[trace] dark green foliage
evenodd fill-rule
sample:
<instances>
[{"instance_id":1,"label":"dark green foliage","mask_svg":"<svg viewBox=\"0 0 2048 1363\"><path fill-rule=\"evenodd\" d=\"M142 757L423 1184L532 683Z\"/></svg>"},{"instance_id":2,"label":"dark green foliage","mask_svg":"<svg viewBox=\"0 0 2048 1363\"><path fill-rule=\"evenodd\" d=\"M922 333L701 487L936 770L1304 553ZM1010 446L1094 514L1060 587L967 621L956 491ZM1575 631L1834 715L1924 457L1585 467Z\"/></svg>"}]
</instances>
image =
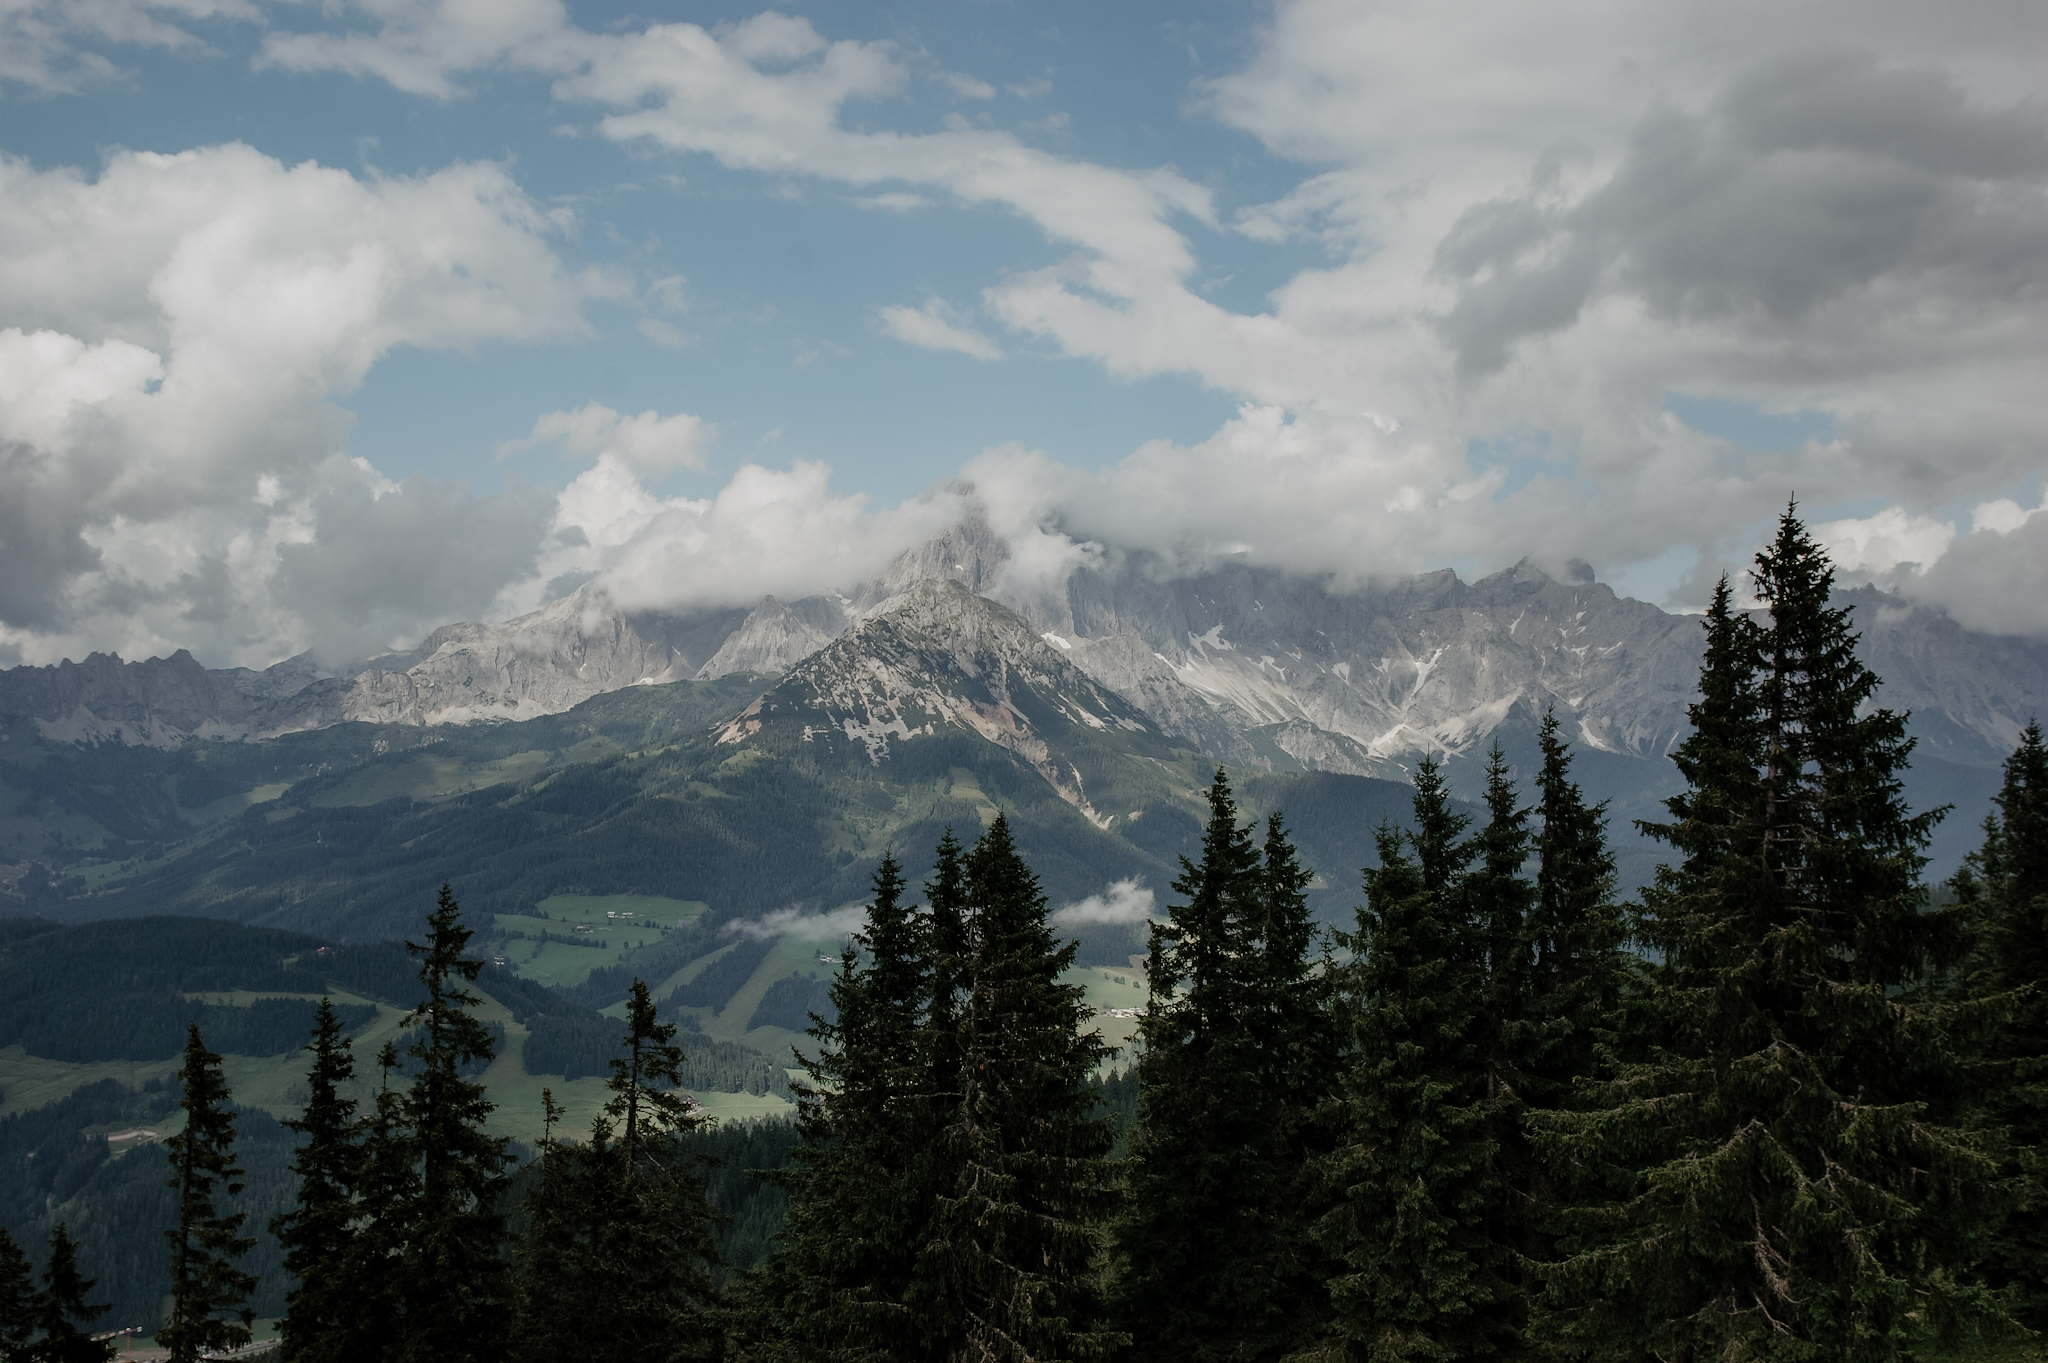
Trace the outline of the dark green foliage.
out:
<instances>
[{"instance_id":1,"label":"dark green foliage","mask_svg":"<svg viewBox=\"0 0 2048 1363\"><path fill-rule=\"evenodd\" d=\"M221 1056L206 1049L196 1025L189 1029L183 1065L179 1073L185 1128L164 1142L171 1164L170 1186L178 1192L176 1227L164 1232L171 1245L170 1315L155 1337L175 1363L192 1363L204 1353L236 1348L249 1342L254 1311L246 1304L257 1279L234 1263L255 1245L255 1237L240 1234L247 1211L225 1212L216 1205L217 1192L236 1199L243 1191L242 1172L232 1156L235 1119L220 1068Z\"/></svg>"},{"instance_id":2,"label":"dark green foliage","mask_svg":"<svg viewBox=\"0 0 2048 1363\"><path fill-rule=\"evenodd\" d=\"M37 1327L35 1311L35 1288L28 1259L10 1235L0 1228L0 1363L17 1363L25 1357L25 1348Z\"/></svg>"},{"instance_id":3,"label":"dark green foliage","mask_svg":"<svg viewBox=\"0 0 2048 1363\"><path fill-rule=\"evenodd\" d=\"M829 1019L833 1014L830 989L826 982L805 974L792 974L772 983L747 1024L749 1029L765 1026L774 1026L797 1032L809 1031L813 1014Z\"/></svg>"},{"instance_id":4,"label":"dark green foliage","mask_svg":"<svg viewBox=\"0 0 2048 1363\"><path fill-rule=\"evenodd\" d=\"M266 929L234 928L207 920L156 917L86 925L36 933L0 947L0 1046L20 1044L31 1054L76 1064L112 1060L164 1060L178 1055L187 1026L196 1024L224 1054L279 1055L297 1048L312 1025L314 1004L304 999L262 998L247 1006L209 1005L182 996L215 991L320 993L325 988L313 938ZM362 1026L375 1010L352 1004L344 1012L348 1027Z\"/></svg>"},{"instance_id":5,"label":"dark green foliage","mask_svg":"<svg viewBox=\"0 0 2048 1363\"><path fill-rule=\"evenodd\" d=\"M160 1128L175 1109L176 1090L154 1079L135 1092L110 1079L83 1086L56 1103L0 1119L0 1221L21 1244L40 1244L58 1219L64 1220L121 1323L152 1332L159 1322L170 1269L160 1232L177 1218L177 1195L165 1184L170 1172L162 1145L146 1145L116 1159L97 1132L140 1126ZM236 1112L236 1158L247 1170L241 1204L258 1224L288 1209L296 1194L290 1134L261 1110L243 1109ZM242 1262L263 1281L251 1301L260 1316L280 1314L285 1306L280 1247L266 1235Z\"/></svg>"},{"instance_id":6,"label":"dark green foliage","mask_svg":"<svg viewBox=\"0 0 2048 1363\"><path fill-rule=\"evenodd\" d=\"M1149 1003L1143 1023L1129 1208L1119 1232L1119 1316L1141 1359L1249 1359L1279 1357L1313 1330L1314 1281L1307 1255L1303 1173L1311 1115L1335 1054L1304 891L1311 876L1298 866L1279 817L1270 819L1263 849L1253 844L1253 827L1241 827L1227 779L1219 769L1209 791L1210 816L1199 862L1183 861L1171 923L1153 925L1148 962Z\"/></svg>"},{"instance_id":7,"label":"dark green foliage","mask_svg":"<svg viewBox=\"0 0 2048 1363\"><path fill-rule=\"evenodd\" d=\"M348 1277L355 1214L354 1198L362 1179L362 1149L355 1118L357 1103L341 1093L354 1076L354 1059L336 1011L323 999L311 1042L307 1048L312 1057L307 1079L309 1095L300 1118L284 1123L303 1139L291 1164L300 1186L294 1210L271 1221L271 1231L285 1251L284 1265L296 1281L280 1329L282 1357L289 1363L350 1363L337 1348L362 1310Z\"/></svg>"},{"instance_id":8,"label":"dark green foliage","mask_svg":"<svg viewBox=\"0 0 2048 1363\"><path fill-rule=\"evenodd\" d=\"M1615 899L1615 860L1607 842L1605 805L1587 805L1571 775L1571 747L1560 738L1555 713L1546 713L1540 732L1541 768L1538 776L1536 893L1530 919L1531 976L1528 1015L1544 1027L1525 1080L1527 1104L1537 1108L1564 1106L1574 1080L1595 1075L1601 1031L1610 1027L1628 975L1627 928Z\"/></svg>"},{"instance_id":9,"label":"dark green foliage","mask_svg":"<svg viewBox=\"0 0 2048 1363\"><path fill-rule=\"evenodd\" d=\"M1347 1063L1342 1086L1343 1112L1336 1147L1321 1163L1331 1206L1315 1227L1316 1240L1340 1265L1329 1285L1333 1312L1327 1354L1340 1358L1444 1360L1488 1357L1514 1344L1494 1222L1506 1181L1494 1164L1498 1103L1488 1091L1487 926L1468 917L1464 881L1484 839L1458 840L1470 818L1451 809L1438 764L1425 760L1416 770L1413 831L1405 835L1386 825L1379 831L1379 866L1367 872L1357 931L1342 938L1356 956L1344 976Z\"/></svg>"},{"instance_id":10,"label":"dark green foliage","mask_svg":"<svg viewBox=\"0 0 2048 1363\"><path fill-rule=\"evenodd\" d=\"M704 1195L697 1157L685 1138L703 1124L676 1087L682 1060L673 1025L661 1023L643 982L631 985L622 1057L613 1060L612 1096L583 1147L568 1146L552 1135L560 1111L544 1092L548 1133L529 1205L516 1346L521 1356L538 1360L710 1359L719 1353L719 1336L705 1311L712 1289L708 1269L716 1254L711 1228L717 1214Z\"/></svg>"},{"instance_id":11,"label":"dark green foliage","mask_svg":"<svg viewBox=\"0 0 2048 1363\"><path fill-rule=\"evenodd\" d=\"M528 1074L557 1075L570 1079L609 1073L610 1061L619 1054L621 1039L617 1020L562 1004L562 1013L533 1019L521 1056ZM750 1047L694 1035L687 1047L681 1070L683 1087L694 1092L771 1093L788 1098L790 1092L786 1071Z\"/></svg>"},{"instance_id":12,"label":"dark green foliage","mask_svg":"<svg viewBox=\"0 0 2048 1363\"><path fill-rule=\"evenodd\" d=\"M707 1197L723 1218L717 1226L718 1261L713 1270L714 1281L722 1287L734 1273L754 1269L767 1259L784 1224L790 1197L769 1175L786 1167L800 1139L795 1121L785 1118L771 1118L758 1121L716 1124L694 1130L681 1139L685 1148L700 1161Z\"/></svg>"},{"instance_id":13,"label":"dark green foliage","mask_svg":"<svg viewBox=\"0 0 2048 1363\"><path fill-rule=\"evenodd\" d=\"M92 1323L111 1308L105 1304L89 1304L86 1299L95 1287L95 1280L84 1276L78 1263L77 1244L69 1237L66 1225L60 1221L50 1233L48 1258L42 1276L43 1286L34 1301L34 1316L41 1336L29 1346L26 1356L35 1363L97 1363L114 1357L111 1343L95 1343L91 1337Z\"/></svg>"},{"instance_id":14,"label":"dark green foliage","mask_svg":"<svg viewBox=\"0 0 2048 1363\"><path fill-rule=\"evenodd\" d=\"M1911 746L1899 715L1867 705L1879 682L1857 659L1847 609L1830 606L1831 568L1790 510L1753 574L1767 622L1736 614L1725 580L1708 615L1707 654L1692 732L1674 756L1688 789L1670 801L1671 821L1648 829L1683 856L1645 895L1640 934L1659 960L1626 1023L1625 1062L1614 1080L1589 1087L1590 1110L1545 1118L1545 1140L1560 1163L1614 1171L1619 1187L1576 1218L1577 1250L1551 1269L1546 1328L1569 1346L1602 1357L1886 1360L1982 1306L1955 1275L1975 1255L1996 1169L1956 1127L1963 1073L1949 1033L1961 1016L1920 993L1955 914L1923 912L1922 853L1935 814L1908 814L1898 780Z\"/></svg>"},{"instance_id":15,"label":"dark green foliage","mask_svg":"<svg viewBox=\"0 0 2048 1363\"><path fill-rule=\"evenodd\" d=\"M1139 1090L1137 1075L1134 1069L1114 1071L1093 1081L1096 1101L1090 1112L1091 1116L1105 1118L1111 1122L1117 1135L1111 1156L1119 1161L1128 1157L1130 1143L1138 1124Z\"/></svg>"},{"instance_id":16,"label":"dark green foliage","mask_svg":"<svg viewBox=\"0 0 2048 1363\"><path fill-rule=\"evenodd\" d=\"M1106 1051L1098 1035L1076 1028L1089 1014L1079 988L1058 982L1074 955L1074 945L1058 946L1045 920L1045 899L999 814L965 861L965 997L959 1018L958 1090L935 1149L942 1176L920 1274L934 1289L934 1318L944 1332L931 1353L945 1357L1003 1360L1091 1356L1108 1352L1119 1341L1099 1328L1098 1230L1116 1204L1115 1180L1106 1157L1114 1138L1108 1121L1091 1116L1090 1074Z\"/></svg>"},{"instance_id":17,"label":"dark green foliage","mask_svg":"<svg viewBox=\"0 0 2048 1363\"><path fill-rule=\"evenodd\" d=\"M428 923L427 941L406 946L420 961L419 976L428 998L418 1011L415 1037L408 1049L420 1070L400 1105L409 1139L402 1149L417 1162L417 1179L404 1212L402 1291L403 1340L398 1356L408 1363L459 1363L466 1359L496 1359L503 1354L511 1295L499 1204L509 1160L505 1138L490 1136L484 1127L493 1108L482 1086L463 1076L466 1065L492 1055L492 1036L471 1011L480 1000L465 987L476 979L483 963L462 955L472 935L450 890L444 883Z\"/></svg>"},{"instance_id":18,"label":"dark green foliage","mask_svg":"<svg viewBox=\"0 0 2048 1363\"><path fill-rule=\"evenodd\" d=\"M1522 1257L1516 1276L1525 1295L1539 1290L1527 1267L1559 1257L1563 1209L1599 1192L1598 1170L1569 1160L1547 1161L1529 1134L1532 1123L1526 1114L1575 1107L1577 1086L1600 1075L1630 969L1622 911L1614 901L1615 863L1606 839L1605 805L1587 806L1571 776L1572 756L1553 713L1545 715L1539 737L1542 762L1537 781L1535 845L1538 863L1528 921L1528 981L1520 1065L1518 1113L1525 1118L1514 1134L1518 1157L1507 1205L1514 1222L1506 1241Z\"/></svg>"},{"instance_id":19,"label":"dark green foliage","mask_svg":"<svg viewBox=\"0 0 2048 1363\"><path fill-rule=\"evenodd\" d=\"M378 1053L379 1082L370 1111L359 1127L360 1159L356 1197L357 1219L344 1257L341 1294L386 1305L382 1314L358 1313L331 1346L341 1356L392 1363L406 1357L404 1328L408 1275L407 1250L421 1194L416 1145L408 1125L405 1091L393 1083L400 1059L394 1044L387 1040Z\"/></svg>"},{"instance_id":20,"label":"dark green foliage","mask_svg":"<svg viewBox=\"0 0 2048 1363\"><path fill-rule=\"evenodd\" d=\"M886 855L874 878L866 928L846 949L830 992L831 1018L809 1025L819 1049L802 1059L813 1085L802 1091L797 1124L799 1143L774 1181L790 1198L779 1253L746 1291L747 1329L764 1357L862 1359L926 1358L933 1328L915 1295L916 1271L929 1207L919 1192L930 1176L925 1164L938 1109L925 1063L926 1024L934 977L929 921L904 902L904 882L892 855ZM942 898L958 885L957 843L941 853Z\"/></svg>"},{"instance_id":21,"label":"dark green foliage","mask_svg":"<svg viewBox=\"0 0 2048 1363\"><path fill-rule=\"evenodd\" d=\"M1969 992L1978 998L2004 1000L2003 1015L1986 1050L1996 1069L1987 1090L1982 1121L2003 1132L2013 1155L2011 1170L2022 1192L1999 1226L1986 1269L1994 1283L2012 1289L2017 1318L2031 1330L2048 1329L2048 750L2038 723L2030 723L2007 763L1994 814L1986 820L1983 847L1969 860L1957 886L1975 927L1965 975Z\"/></svg>"},{"instance_id":22,"label":"dark green foliage","mask_svg":"<svg viewBox=\"0 0 2048 1363\"><path fill-rule=\"evenodd\" d=\"M728 951L713 960L688 981L676 988L664 1001L664 1006L707 1008L714 1012L721 1011L744 986L775 946L774 938L744 937Z\"/></svg>"}]
</instances>

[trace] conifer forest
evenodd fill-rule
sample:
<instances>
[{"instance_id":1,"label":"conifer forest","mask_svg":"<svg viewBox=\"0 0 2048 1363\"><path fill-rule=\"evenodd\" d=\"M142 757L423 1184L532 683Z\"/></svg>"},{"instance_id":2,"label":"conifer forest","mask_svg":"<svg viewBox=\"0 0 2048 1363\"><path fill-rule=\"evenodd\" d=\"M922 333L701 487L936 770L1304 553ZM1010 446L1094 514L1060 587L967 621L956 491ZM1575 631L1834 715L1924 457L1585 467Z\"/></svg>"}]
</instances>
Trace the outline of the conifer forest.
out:
<instances>
[{"instance_id":1,"label":"conifer forest","mask_svg":"<svg viewBox=\"0 0 2048 1363\"><path fill-rule=\"evenodd\" d=\"M884 857L822 1009L810 1012L793 1130L758 1140L716 1129L687 1093L704 1058L634 978L620 1018L548 1033L547 1044L610 1076L602 1110L573 1128L549 1091L531 1149L487 1130L493 1102L476 1075L502 1041L479 1017L474 933L449 885L406 946L419 997L403 1042L356 1054L349 1006L325 1001L310 1015L284 1213L260 1227L242 1204L244 1128L202 1009L188 1018L177 1083L183 1125L166 1143L168 1301L154 1342L180 1363L250 1344L258 1230L274 1238L288 1279L275 1356L293 1363L676 1363L1531 1362L1864 1363L1947 1356L2048 1330L2048 748L2033 725L2011 755L1979 848L1952 880L1928 884L1926 848L1943 811L1906 806L1906 717L1882 708L1827 558L1791 510L1744 584L1723 579L1703 622L1707 649L1664 818L1643 825L1665 861L1632 900L1619 891L1606 806L1582 797L1565 726L1543 722L1539 770L1518 772L1495 747L1481 804L1454 799L1438 762L1416 767L1410 817L1380 823L1349 927L1328 932L1311 912L1310 887L1360 870L1304 865L1284 813L1247 817L1228 771L1216 770L1198 856L1184 857L1142 959L1147 998L1132 1047L1113 1052L1066 972L1075 961L1005 816ZM91 1258L61 1222L40 1245L0 1235L0 1360L116 1357ZM717 1188L744 1173L774 1191L777 1216L742 1257Z\"/></svg>"}]
</instances>

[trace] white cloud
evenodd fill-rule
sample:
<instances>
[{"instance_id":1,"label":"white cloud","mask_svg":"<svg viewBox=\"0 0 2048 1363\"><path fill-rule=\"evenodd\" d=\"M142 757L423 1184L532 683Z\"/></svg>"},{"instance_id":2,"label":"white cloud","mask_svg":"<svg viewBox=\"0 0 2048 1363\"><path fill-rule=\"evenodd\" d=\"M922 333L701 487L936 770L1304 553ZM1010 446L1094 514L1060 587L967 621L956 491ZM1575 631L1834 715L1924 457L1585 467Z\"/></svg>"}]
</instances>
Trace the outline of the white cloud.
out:
<instances>
[{"instance_id":1,"label":"white cloud","mask_svg":"<svg viewBox=\"0 0 2048 1363\"><path fill-rule=\"evenodd\" d=\"M1050 917L1054 924L1064 927L1078 927L1109 924L1132 924L1146 922L1157 916L1153 892L1134 878L1113 882L1101 893L1055 910Z\"/></svg>"},{"instance_id":2,"label":"white cloud","mask_svg":"<svg viewBox=\"0 0 2048 1363\"><path fill-rule=\"evenodd\" d=\"M983 360L1002 359L1002 351L989 337L957 322L955 311L941 299L932 298L921 309L901 305L887 305L874 310L876 328L883 334L911 345L942 351L953 351Z\"/></svg>"},{"instance_id":3,"label":"white cloud","mask_svg":"<svg viewBox=\"0 0 2048 1363\"><path fill-rule=\"evenodd\" d=\"M757 919L738 920L727 925L724 930L758 940L770 940L789 935L804 940L840 945L847 937L864 931L867 925L866 905L855 903L822 913L791 908L771 912Z\"/></svg>"},{"instance_id":4,"label":"white cloud","mask_svg":"<svg viewBox=\"0 0 2048 1363\"><path fill-rule=\"evenodd\" d=\"M528 437L499 445L499 456L545 444L558 444L566 455L586 459L612 453L657 478L681 469L702 470L708 448L717 435L717 427L692 414L664 417L652 410L628 417L594 401L577 410L551 412L538 417Z\"/></svg>"},{"instance_id":5,"label":"white cloud","mask_svg":"<svg viewBox=\"0 0 2048 1363\"><path fill-rule=\"evenodd\" d=\"M1837 578L1847 582L1860 573L1888 573L1904 564L1923 568L1939 560L1957 536L1953 525L1926 515L1911 515L1901 508L1891 506L1865 518L1822 523L1811 526L1812 537L1826 549L1837 570Z\"/></svg>"},{"instance_id":6,"label":"white cloud","mask_svg":"<svg viewBox=\"0 0 2048 1363\"><path fill-rule=\"evenodd\" d=\"M854 199L855 204L862 207L893 213L908 213L931 207L931 201L921 195L898 191L892 191Z\"/></svg>"},{"instance_id":7,"label":"white cloud","mask_svg":"<svg viewBox=\"0 0 2048 1363\"><path fill-rule=\"evenodd\" d=\"M374 22L374 31L266 33L257 66L294 71L333 71L384 80L401 91L447 101L465 93L456 76L503 62L551 66L560 60L559 49L566 33L566 10L558 0L361 0L355 4L336 4L334 11L357 14Z\"/></svg>"},{"instance_id":8,"label":"white cloud","mask_svg":"<svg viewBox=\"0 0 2048 1363\"><path fill-rule=\"evenodd\" d=\"M649 492L624 459L608 452L561 492L549 545L531 582L535 586L567 573L603 572L614 599L629 609L675 609L752 603L766 594L794 597L856 585L880 571L899 551L957 522L966 506L956 492L936 491L889 510L869 511L866 496L833 494L826 465L800 460L785 472L747 463L712 498L660 498Z\"/></svg>"},{"instance_id":9,"label":"white cloud","mask_svg":"<svg viewBox=\"0 0 2048 1363\"><path fill-rule=\"evenodd\" d=\"M940 79L958 97L980 100L989 100L994 98L996 92L993 85L985 81L959 73L946 73Z\"/></svg>"},{"instance_id":10,"label":"white cloud","mask_svg":"<svg viewBox=\"0 0 2048 1363\"><path fill-rule=\"evenodd\" d=\"M6 441L7 585L0 593L0 649L34 662L111 646L133 657L189 645L212 661L270 662L311 642L313 612L342 631L335 647L383 646L385 629L415 632L454 612L481 612L537 545L539 513L524 493L475 511L460 484L386 483L346 455L349 418L331 399L352 389L393 346L450 347L581 334L580 294L546 241L556 226L494 165L461 165L420 177L362 178L311 163L288 167L243 145L175 154L114 153L95 177L0 157L0 317L0 441ZM433 522L441 551L496 574L447 567L399 602L368 602L392 543L379 529ZM320 564L326 579L313 591L291 564ZM519 522L528 525L523 549L502 542Z\"/></svg>"},{"instance_id":11,"label":"white cloud","mask_svg":"<svg viewBox=\"0 0 2048 1363\"><path fill-rule=\"evenodd\" d=\"M195 20L227 18L253 21L261 16L250 0L10 0L0 6L0 82L13 82L44 94L70 93L123 78L127 74L100 48L142 48L193 54L209 51L205 42L186 25Z\"/></svg>"}]
</instances>

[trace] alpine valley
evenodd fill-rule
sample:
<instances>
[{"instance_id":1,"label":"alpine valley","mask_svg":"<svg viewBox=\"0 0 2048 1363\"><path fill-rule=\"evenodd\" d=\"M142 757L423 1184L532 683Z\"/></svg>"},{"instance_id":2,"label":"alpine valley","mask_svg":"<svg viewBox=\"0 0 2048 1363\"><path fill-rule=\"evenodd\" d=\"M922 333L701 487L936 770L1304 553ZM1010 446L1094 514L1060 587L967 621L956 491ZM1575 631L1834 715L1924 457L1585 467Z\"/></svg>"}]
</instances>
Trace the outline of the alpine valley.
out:
<instances>
[{"instance_id":1,"label":"alpine valley","mask_svg":"<svg viewBox=\"0 0 2048 1363\"><path fill-rule=\"evenodd\" d=\"M1411 765L1432 752L1469 797L1496 741L1522 772L1533 771L1537 725L1554 709L1575 744L1575 776L1608 810L1626 884L1647 881L1659 856L1629 821L1660 814L1700 662L1699 623L1617 595L1580 568L1555 578L1527 564L1467 584L1448 571L1356 588L1230 564L1191 574L1139 555L1107 554L1026 588L1005 544L973 522L904 555L882 577L846 592L685 614L623 610L593 581L524 618L439 628L414 650L337 668L303 655L265 670L208 670L186 653L134 663L110 656L0 672L0 1151L22 1193L0 1219L26 1235L61 1213L100 1259L122 1309L148 1314L162 1268L116 1247L162 1181L156 1166L113 1156L167 1132L177 1037L194 1020L218 1041L249 1128L253 1176L275 1202L289 1145L275 1121L298 1112L304 1023L322 993L342 1003L360 1055L402 1031L415 988L396 940L415 935L440 883L451 882L491 964L478 984L500 1048L486 1075L503 1133L537 1139L544 1082L577 1121L595 1113L623 999L636 976L685 1033L690 1089L714 1115L786 1113L789 1051L817 1012L880 855L893 847L916 883L948 827L970 841L1001 810L1080 952L1074 972L1112 1043L1126 1042L1145 984L1132 959L1201 834L1202 790L1224 764L1247 812L1284 812L1324 922L1348 922L1377 825L1409 817ZM1973 843L2003 758L2048 697L2048 647L1968 631L1864 587L1847 593L1886 704L1913 713L1912 803L1956 805L1935 843L1932 875L1947 876ZM778 1215L737 1172L724 1192L731 1263L750 1263ZM782 1159L734 1146L735 1170Z\"/></svg>"},{"instance_id":2,"label":"alpine valley","mask_svg":"<svg viewBox=\"0 0 2048 1363\"><path fill-rule=\"evenodd\" d=\"M1578 564L1561 581L1527 564L1467 584L1448 571L1345 590L1326 581L1231 565L1183 574L1143 555L1104 553L1044 586L1016 587L1009 546L972 521L914 550L854 591L679 615L619 609L595 580L530 615L495 625L449 624L410 651L330 670L306 654L262 671L205 669L187 653L133 663L109 656L0 673L0 876L21 907L62 921L161 912L218 916L354 940L390 936L411 926L424 888L447 878L479 909L520 913L553 893L655 894L708 903L718 921L829 910L857 899L885 846L915 863L949 824L968 828L1007 808L1056 905L1082 903L1127 880L1162 894L1195 835L1196 793L1219 762L1241 775L1255 807L1283 809L1317 871L1319 911L1345 916L1378 818L1402 812L1407 768L1425 752L1445 756L1455 790L1474 794L1484 752L1495 742L1527 767L1541 715L1554 707L1576 744L1578 779L1609 807L1627 882L1642 883L1657 859L1629 821L1660 814L1700 657L1698 622L1616 594ZM1846 593L1888 707L1912 713L1914 804L1956 806L1937 835L1932 873L1946 876L1972 844L2000 763L2028 719L2048 707L2048 646L1971 632L1866 586ZM1143 932L1138 922L1078 922L1086 959L1123 960Z\"/></svg>"}]
</instances>

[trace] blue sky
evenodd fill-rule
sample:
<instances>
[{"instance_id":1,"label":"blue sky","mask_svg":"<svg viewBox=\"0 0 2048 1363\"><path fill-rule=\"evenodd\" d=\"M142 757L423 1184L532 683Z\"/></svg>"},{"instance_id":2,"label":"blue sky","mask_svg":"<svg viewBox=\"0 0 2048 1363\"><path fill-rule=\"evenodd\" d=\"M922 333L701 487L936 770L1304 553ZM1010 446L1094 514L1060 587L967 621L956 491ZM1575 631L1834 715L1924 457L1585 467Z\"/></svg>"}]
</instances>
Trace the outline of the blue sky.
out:
<instances>
[{"instance_id":1,"label":"blue sky","mask_svg":"<svg viewBox=\"0 0 2048 1363\"><path fill-rule=\"evenodd\" d=\"M1017 571L1056 575L1108 546L1198 563L1226 553L1352 583L1377 574L1589 559L1619 588L1683 609L1797 493L1846 568L1989 629L2048 633L2048 553L2040 480L2048 150L2039 98L2043 18L2024 4L1469 6L1408 3L584 5L538 0L102 0L91 6L24 0L0 11L0 481L0 663L190 646L209 662L263 664L315 644L336 655L404 642L445 619L513 615L597 573L628 603L678 609L847 585L949 519L983 513L1018 547Z\"/></svg>"}]
</instances>

